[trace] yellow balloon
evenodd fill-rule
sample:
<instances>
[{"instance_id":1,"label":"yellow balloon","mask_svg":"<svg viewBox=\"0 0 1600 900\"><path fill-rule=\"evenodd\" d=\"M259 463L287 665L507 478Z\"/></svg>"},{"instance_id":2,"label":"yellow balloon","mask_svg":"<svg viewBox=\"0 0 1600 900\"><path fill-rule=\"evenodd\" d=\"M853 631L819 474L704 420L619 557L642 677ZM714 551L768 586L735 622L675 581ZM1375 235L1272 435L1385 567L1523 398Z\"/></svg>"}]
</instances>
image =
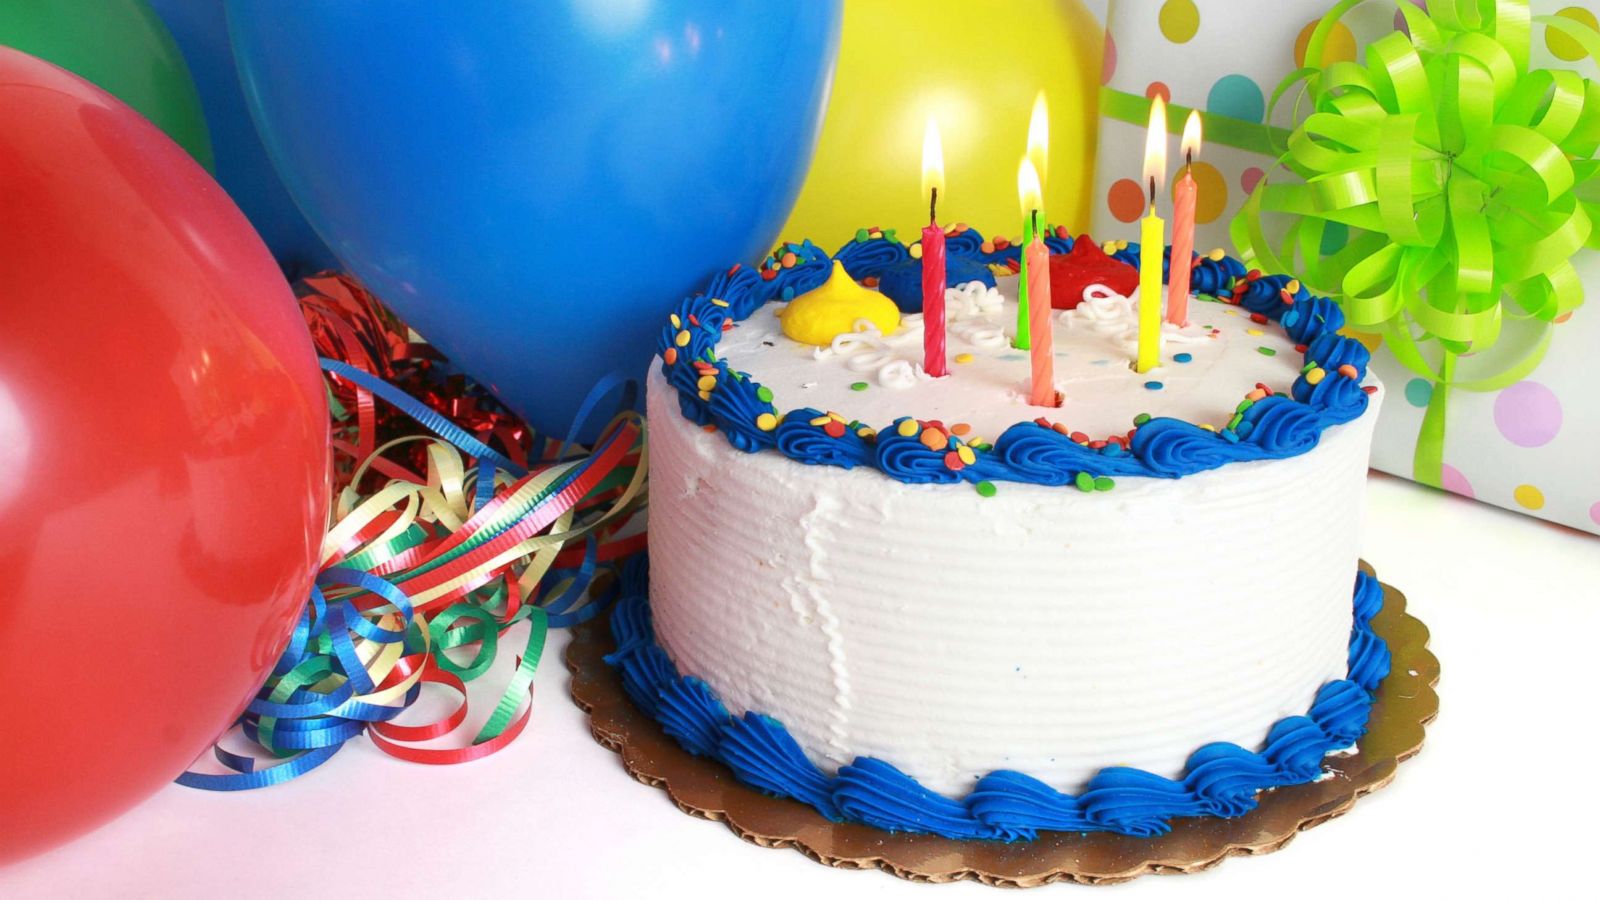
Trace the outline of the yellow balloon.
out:
<instances>
[{"instance_id":1,"label":"yellow balloon","mask_svg":"<svg viewBox=\"0 0 1600 900\"><path fill-rule=\"evenodd\" d=\"M1022 221L1017 182L1018 165L1027 150L1029 120L1037 93L1044 89L1049 103L1049 143L1044 196L1047 221L1080 232L1088 228L1104 31L1079 0L1011 0L1005 3L938 0L851 0L845 4L841 47L830 102L811 169L783 234L790 241L809 237L831 252L865 226L896 227L908 242L928 219L928 197L921 191L921 158L927 118L938 122L945 163L945 188L940 190L939 220L946 225L965 222L987 235L1020 236Z\"/></svg>"}]
</instances>

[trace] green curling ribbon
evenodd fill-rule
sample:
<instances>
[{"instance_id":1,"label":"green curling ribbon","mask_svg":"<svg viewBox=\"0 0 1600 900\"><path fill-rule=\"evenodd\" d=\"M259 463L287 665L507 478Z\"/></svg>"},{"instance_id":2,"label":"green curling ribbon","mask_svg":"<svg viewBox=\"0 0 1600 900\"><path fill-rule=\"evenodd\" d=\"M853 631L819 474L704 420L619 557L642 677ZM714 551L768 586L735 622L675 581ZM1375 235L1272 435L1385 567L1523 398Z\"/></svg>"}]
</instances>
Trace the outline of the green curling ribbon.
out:
<instances>
[{"instance_id":1,"label":"green curling ribbon","mask_svg":"<svg viewBox=\"0 0 1600 900\"><path fill-rule=\"evenodd\" d=\"M1447 400L1452 389L1498 391L1533 372L1546 353L1555 323L1582 303L1582 287L1570 259L1582 248L1600 249L1593 222L1600 212L1600 85L1572 70L1529 69L1533 22L1560 32L1600 62L1600 32L1570 18L1530 15L1527 0L1432 0L1426 12L1403 0L1386 0L1396 5L1410 33L1395 31L1365 46L1364 63L1344 62L1293 72L1274 91L1269 110L1300 86L1294 126L1276 163L1300 180L1276 183L1264 177L1230 227L1241 256L1266 271L1295 271L1313 289L1339 298L1352 329L1380 333L1399 362L1435 384L1415 450L1414 477L1424 483L1440 485ZM1486 376L1459 380L1457 358L1493 347L1507 322L1525 322L1540 332L1515 359ZM1341 0L1314 28L1304 58L1317 61L1340 18L1369 0ZM1323 254L1323 238L1330 226L1347 227L1350 237L1341 250ZM1265 236L1267 214L1287 220L1285 235L1276 245Z\"/></svg>"}]
</instances>

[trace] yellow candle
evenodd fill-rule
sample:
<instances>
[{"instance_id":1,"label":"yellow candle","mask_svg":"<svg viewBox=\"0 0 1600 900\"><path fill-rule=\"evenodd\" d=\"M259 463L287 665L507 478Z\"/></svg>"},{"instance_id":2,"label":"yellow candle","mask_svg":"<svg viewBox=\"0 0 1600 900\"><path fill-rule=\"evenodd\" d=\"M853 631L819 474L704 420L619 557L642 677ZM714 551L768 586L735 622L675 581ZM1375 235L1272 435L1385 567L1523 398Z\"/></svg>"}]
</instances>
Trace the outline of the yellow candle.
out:
<instances>
[{"instance_id":1,"label":"yellow candle","mask_svg":"<svg viewBox=\"0 0 1600 900\"><path fill-rule=\"evenodd\" d=\"M1160 343L1163 260L1165 247L1165 223L1155 213L1155 200L1165 173L1166 155L1166 107L1161 95L1156 95L1151 105L1144 165L1144 178L1149 187L1150 212L1141 222L1140 273L1137 354L1134 370L1142 374L1160 365Z\"/></svg>"},{"instance_id":2,"label":"yellow candle","mask_svg":"<svg viewBox=\"0 0 1600 900\"><path fill-rule=\"evenodd\" d=\"M1159 341L1161 324L1162 261L1164 241L1164 221L1156 215L1153 203L1149 214L1141 221L1141 256L1138 310L1138 335L1136 371L1143 374L1160 365Z\"/></svg>"}]
</instances>

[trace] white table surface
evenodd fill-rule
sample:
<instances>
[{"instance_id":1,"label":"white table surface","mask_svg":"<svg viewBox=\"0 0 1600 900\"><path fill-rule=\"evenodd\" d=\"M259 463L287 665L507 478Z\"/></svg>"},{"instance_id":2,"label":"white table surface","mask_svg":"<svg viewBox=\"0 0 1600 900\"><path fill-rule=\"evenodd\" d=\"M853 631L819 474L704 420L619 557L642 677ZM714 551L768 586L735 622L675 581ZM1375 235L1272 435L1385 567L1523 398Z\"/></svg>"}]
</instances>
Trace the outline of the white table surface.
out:
<instances>
[{"instance_id":1,"label":"white table surface","mask_svg":"<svg viewBox=\"0 0 1600 900\"><path fill-rule=\"evenodd\" d=\"M244 794L212 794L171 785L116 821L64 847L0 870L0 897L477 897L719 897L800 898L989 896L980 884L934 886L905 883L881 872L829 870L792 851L767 850L742 842L722 825L686 817L659 791L631 781L615 755L592 742L585 718L568 699L563 637L553 640L539 673L533 719L523 737L497 756L461 766L437 768L401 763L357 741L322 769L287 785ZM1597 767L1594 659L1600 649L1600 539L1376 474L1369 480L1370 518L1364 553L1382 578L1407 593L1411 611L1429 625L1442 667L1442 708L1421 754L1401 766L1396 782L1271 856L1230 859L1212 871L1188 876L1148 877L1114 888L1047 887L1048 892L1107 890L1117 896L1211 898L1388 896L1405 889L1492 888L1538 896L1595 895L1590 851L1600 804Z\"/></svg>"}]
</instances>

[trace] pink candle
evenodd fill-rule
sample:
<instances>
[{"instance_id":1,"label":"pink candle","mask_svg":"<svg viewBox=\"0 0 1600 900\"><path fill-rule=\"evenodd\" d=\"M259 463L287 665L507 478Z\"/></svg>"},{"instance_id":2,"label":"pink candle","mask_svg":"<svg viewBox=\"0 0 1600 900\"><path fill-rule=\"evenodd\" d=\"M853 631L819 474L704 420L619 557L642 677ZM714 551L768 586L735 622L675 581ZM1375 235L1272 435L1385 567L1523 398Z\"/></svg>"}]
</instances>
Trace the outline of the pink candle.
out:
<instances>
[{"instance_id":1,"label":"pink candle","mask_svg":"<svg viewBox=\"0 0 1600 900\"><path fill-rule=\"evenodd\" d=\"M1195 220L1196 184L1187 165L1174 185L1174 232L1171 247L1168 282L1167 321L1179 327L1187 325L1187 308L1190 292Z\"/></svg>"},{"instance_id":2,"label":"pink candle","mask_svg":"<svg viewBox=\"0 0 1600 900\"><path fill-rule=\"evenodd\" d=\"M946 353L945 301L946 271L945 234L935 220L922 230L922 280L924 343L924 369L930 376L941 377L947 374Z\"/></svg>"},{"instance_id":3,"label":"pink candle","mask_svg":"<svg viewBox=\"0 0 1600 900\"><path fill-rule=\"evenodd\" d=\"M1174 235L1172 241L1168 281L1167 321L1180 327L1188 324L1187 313L1192 271L1197 185L1192 173L1193 158L1198 154L1201 143L1201 126L1198 112L1191 111L1185 125L1181 145L1186 164L1174 187Z\"/></svg>"},{"instance_id":4,"label":"pink candle","mask_svg":"<svg viewBox=\"0 0 1600 900\"><path fill-rule=\"evenodd\" d=\"M1026 248L1032 375L1030 405L1053 407L1057 406L1056 393L1053 386L1053 329L1051 325L1052 306L1048 249L1039 236L1036 227L1034 236Z\"/></svg>"}]
</instances>

